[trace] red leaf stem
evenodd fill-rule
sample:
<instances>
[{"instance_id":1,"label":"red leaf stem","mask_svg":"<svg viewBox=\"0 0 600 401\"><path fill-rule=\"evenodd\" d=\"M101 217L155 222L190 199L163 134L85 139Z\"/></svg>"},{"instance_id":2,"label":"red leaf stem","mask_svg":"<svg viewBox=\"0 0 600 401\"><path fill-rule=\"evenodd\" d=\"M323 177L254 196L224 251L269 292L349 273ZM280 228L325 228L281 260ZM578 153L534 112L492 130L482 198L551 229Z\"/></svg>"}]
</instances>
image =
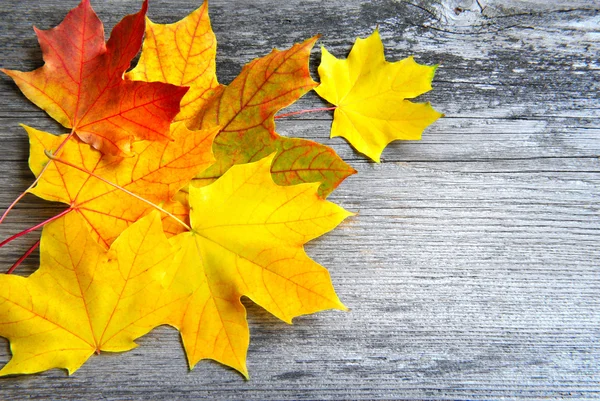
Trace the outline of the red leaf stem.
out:
<instances>
[{"instance_id":1,"label":"red leaf stem","mask_svg":"<svg viewBox=\"0 0 600 401\"><path fill-rule=\"evenodd\" d=\"M324 111L335 110L338 106L335 106L331 107L320 108L301 110L299 111L282 114L277 115L273 118L277 119L306 113L310 113Z\"/></svg>"},{"instance_id":2,"label":"red leaf stem","mask_svg":"<svg viewBox=\"0 0 600 401\"><path fill-rule=\"evenodd\" d=\"M8 238L0 243L0 247L1 247L10 242L37 229L42 227L47 224L65 215L73 210L70 208L65 210L57 215L50 218L45 221L27 229L16 234Z\"/></svg>"},{"instance_id":3,"label":"red leaf stem","mask_svg":"<svg viewBox=\"0 0 600 401\"><path fill-rule=\"evenodd\" d=\"M7 272L6 274L10 274L13 273L16 268L40 245L40 240L39 240L20 257Z\"/></svg>"}]
</instances>

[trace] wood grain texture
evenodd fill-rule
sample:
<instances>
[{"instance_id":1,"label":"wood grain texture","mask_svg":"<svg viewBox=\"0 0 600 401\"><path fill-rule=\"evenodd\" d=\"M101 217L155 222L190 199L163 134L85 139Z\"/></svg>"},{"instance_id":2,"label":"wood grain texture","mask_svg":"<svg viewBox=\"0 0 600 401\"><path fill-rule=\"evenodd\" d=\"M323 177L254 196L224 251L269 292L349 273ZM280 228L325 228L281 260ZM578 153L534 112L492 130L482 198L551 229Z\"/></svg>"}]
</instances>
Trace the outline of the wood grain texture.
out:
<instances>
[{"instance_id":1,"label":"wood grain texture","mask_svg":"<svg viewBox=\"0 0 600 401\"><path fill-rule=\"evenodd\" d=\"M178 336L172 328L160 328L140 340L140 348L125 354L96 356L71 378L61 371L0 380L0 399L388 399L600 399L600 7L595 0L558 1L474 0L339 0L235 1L211 0L210 13L218 41L218 74L221 82L229 83L247 61L321 32L321 43L338 56L345 56L356 36L366 37L379 24L389 61L413 54L420 63L440 63L432 92L422 97L447 116L428 129L420 142L394 142L384 153L380 166L367 161L341 139L327 140L332 115L324 113L277 121L279 134L312 139L331 145L357 170L329 199L361 214L307 247L308 254L329 268L341 299L353 310L349 313L327 312L301 318L289 327L247 301L252 338L248 358L251 380L245 382L238 374L213 362L201 362L194 371L188 372ZM8 78L0 78L1 208L6 207L33 179L26 166L27 140L19 122L58 133L66 131L28 102ZM30 25L48 29L59 22L76 1L3 0L0 4L0 67L29 70L41 65L41 55ZM60 208L28 196L0 228L2 239L56 213ZM184 16L199 4L185 0L152 0L149 14L155 22L172 22ZM136 0L107 0L93 4L108 28L140 5ZM2 249L0 260L5 270L37 239L32 235ZM288 111L324 106L312 92ZM19 271L26 275L36 268L37 253ZM2 339L0 363L7 361L11 353ZM316 49L311 60L315 79L320 51Z\"/></svg>"}]
</instances>

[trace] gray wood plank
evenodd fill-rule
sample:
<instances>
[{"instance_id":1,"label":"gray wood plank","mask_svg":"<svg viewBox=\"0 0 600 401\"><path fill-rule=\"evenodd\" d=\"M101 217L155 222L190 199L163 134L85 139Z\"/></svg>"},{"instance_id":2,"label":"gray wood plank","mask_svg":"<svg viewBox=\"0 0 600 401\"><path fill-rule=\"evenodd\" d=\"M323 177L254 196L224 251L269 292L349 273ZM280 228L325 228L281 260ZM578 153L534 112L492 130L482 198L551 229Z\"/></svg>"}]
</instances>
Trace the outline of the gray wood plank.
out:
<instances>
[{"instance_id":1,"label":"gray wood plank","mask_svg":"<svg viewBox=\"0 0 600 401\"><path fill-rule=\"evenodd\" d=\"M189 373L176 331L163 327L140 339L140 348L125 354L103 354L93 358L71 378L60 370L32 376L0 379L0 398L8 400L39 399L600 399L600 101L600 7L596 1L388 0L339 0L239 1L211 0L210 13L219 44L218 73L223 84L232 80L246 61L319 33L321 43L338 56L346 56L356 35L365 37L379 24L388 59L395 60L413 54L419 62L440 64L432 92L422 97L447 115L427 130L421 142L395 142L384 152L382 165L368 162L341 139L327 139L332 115L323 113L277 121L280 134L317 140L332 146L358 170L329 199L361 214L306 247L309 254L329 269L341 299L352 309L350 313L326 312L299 318L289 327L247 301L252 337L248 358L251 380L245 382L238 374L213 362L203 362ZM8 205L33 178L26 168L27 140L19 122L58 133L65 131L23 97L8 78L0 79L1 207ZM30 25L47 28L58 24L75 1L4 0L0 5L0 67L29 70L41 65L41 55ZM1 239L56 213L60 207L28 196L0 228ZM185 0L152 0L149 15L157 22L174 22L199 5ZM108 28L139 6L136 0L107 0L93 4ZM0 263L7 269L36 238L34 234L2 249ZM311 92L289 110L323 107L324 102ZM26 275L36 269L36 254L19 271ZM0 364L10 359L9 347L1 345ZM312 58L315 79L320 51L315 48Z\"/></svg>"}]
</instances>

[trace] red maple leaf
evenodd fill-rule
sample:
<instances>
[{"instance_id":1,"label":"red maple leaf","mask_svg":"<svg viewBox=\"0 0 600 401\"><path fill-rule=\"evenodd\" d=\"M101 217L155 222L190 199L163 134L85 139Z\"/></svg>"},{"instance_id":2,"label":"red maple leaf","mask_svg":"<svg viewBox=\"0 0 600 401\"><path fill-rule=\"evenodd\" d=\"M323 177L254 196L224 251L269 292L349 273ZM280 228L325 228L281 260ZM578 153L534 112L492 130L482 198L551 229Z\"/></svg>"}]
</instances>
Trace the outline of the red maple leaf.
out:
<instances>
[{"instance_id":1,"label":"red maple leaf","mask_svg":"<svg viewBox=\"0 0 600 401\"><path fill-rule=\"evenodd\" d=\"M104 42L104 27L91 6L89 0L82 0L79 6L69 12L61 24L47 31L35 29L46 65L31 72L23 72L11 70L2 70L14 80L24 94L34 103L86 142L105 153L116 154L128 153L131 142L136 139L163 140L170 139L169 124L179 111L180 100L188 89L168 84L155 82L150 83L124 80L124 74L140 48L145 27L145 15L149 4L145 0L139 13L127 16L115 26L107 43Z\"/></svg>"}]
</instances>

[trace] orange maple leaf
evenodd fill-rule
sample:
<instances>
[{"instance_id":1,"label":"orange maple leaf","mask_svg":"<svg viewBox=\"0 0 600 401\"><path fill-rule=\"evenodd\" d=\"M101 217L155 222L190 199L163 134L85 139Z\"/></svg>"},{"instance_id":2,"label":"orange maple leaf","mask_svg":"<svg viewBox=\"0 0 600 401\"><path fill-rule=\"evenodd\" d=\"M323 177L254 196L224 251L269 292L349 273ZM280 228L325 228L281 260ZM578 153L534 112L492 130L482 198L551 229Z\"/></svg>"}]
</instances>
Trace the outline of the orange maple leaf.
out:
<instances>
[{"instance_id":1,"label":"orange maple leaf","mask_svg":"<svg viewBox=\"0 0 600 401\"><path fill-rule=\"evenodd\" d=\"M81 215L89 225L94 238L107 248L123 230L153 209L149 203L157 204L179 216L187 217L187 208L172 200L176 192L182 187L188 184L191 178L214 162L211 149L212 141L220 128L214 128L201 131L190 131L182 122L172 124L171 132L174 142L139 141L132 144L133 157L107 157L74 138L67 140L60 156L62 163L55 161L47 166L44 175L30 192L44 199L68 204L71 210ZM57 136L25 126L30 138L30 168L37 176L49 161L45 151L54 148L65 139L66 135ZM181 225L165 216L165 229L171 235L182 231ZM146 200L146 202L108 184L97 177L105 179Z\"/></svg>"},{"instance_id":2,"label":"orange maple leaf","mask_svg":"<svg viewBox=\"0 0 600 401\"><path fill-rule=\"evenodd\" d=\"M296 184L306 182L321 182L320 195L326 196L338 186L343 180L356 171L345 163L331 148L309 140L281 137L275 131L274 115L281 109L288 106L317 85L310 76L308 65L310 52L317 38L313 38L284 51L274 50L268 55L254 60L244 67L239 76L226 88L218 84L215 72L216 39L210 25L206 1L202 6L185 18L173 24L159 24L148 22L145 39L139 63L127 76L132 79L163 82L179 85L190 85L190 90L183 99L181 112L175 119L185 120L190 128L220 125L224 128L217 138L213 147L218 162L196 178L193 185L198 187L211 183L234 165L258 160L277 151L271 171L276 182L282 185Z\"/></svg>"},{"instance_id":3,"label":"orange maple leaf","mask_svg":"<svg viewBox=\"0 0 600 401\"><path fill-rule=\"evenodd\" d=\"M146 34L140 59L135 68L125 75L129 79L150 82L156 81L181 86L189 86L189 90L181 101L181 111L173 121L189 120L194 117L203 107L207 101L220 87L216 75L216 37L211 27L208 12L208 4L205 0L202 6L180 21L170 24L159 24L147 19L146 24Z\"/></svg>"},{"instance_id":4,"label":"orange maple leaf","mask_svg":"<svg viewBox=\"0 0 600 401\"><path fill-rule=\"evenodd\" d=\"M169 140L169 124L179 111L180 100L186 92L187 88L161 83L136 82L123 79L123 75L140 48L144 31L144 19L147 8L147 0L138 13L127 16L115 26L109 40L105 45L103 25L91 7L89 0L82 0L79 6L69 12L61 24L50 30L35 30L42 50L45 63L40 69L30 72L1 69L14 80L26 97L63 125L69 128L85 142L106 153L114 154L129 153L132 139Z\"/></svg>"},{"instance_id":5,"label":"orange maple leaf","mask_svg":"<svg viewBox=\"0 0 600 401\"><path fill-rule=\"evenodd\" d=\"M319 194L325 197L346 178L357 172L348 165L329 147L312 141L302 139L282 137L275 132L274 116L281 109L288 106L317 85L310 76L308 65L310 52L318 37L313 37L284 51L274 50L267 56L253 60L243 68L238 77L227 87L213 96L206 106L190 124L193 129L216 124L224 127L216 139L213 148L217 162L194 179L192 185L198 187L209 184L222 175L233 165L251 162L261 159L272 153L277 151L271 170L275 182L281 185L289 185L310 182L320 182Z\"/></svg>"}]
</instances>

